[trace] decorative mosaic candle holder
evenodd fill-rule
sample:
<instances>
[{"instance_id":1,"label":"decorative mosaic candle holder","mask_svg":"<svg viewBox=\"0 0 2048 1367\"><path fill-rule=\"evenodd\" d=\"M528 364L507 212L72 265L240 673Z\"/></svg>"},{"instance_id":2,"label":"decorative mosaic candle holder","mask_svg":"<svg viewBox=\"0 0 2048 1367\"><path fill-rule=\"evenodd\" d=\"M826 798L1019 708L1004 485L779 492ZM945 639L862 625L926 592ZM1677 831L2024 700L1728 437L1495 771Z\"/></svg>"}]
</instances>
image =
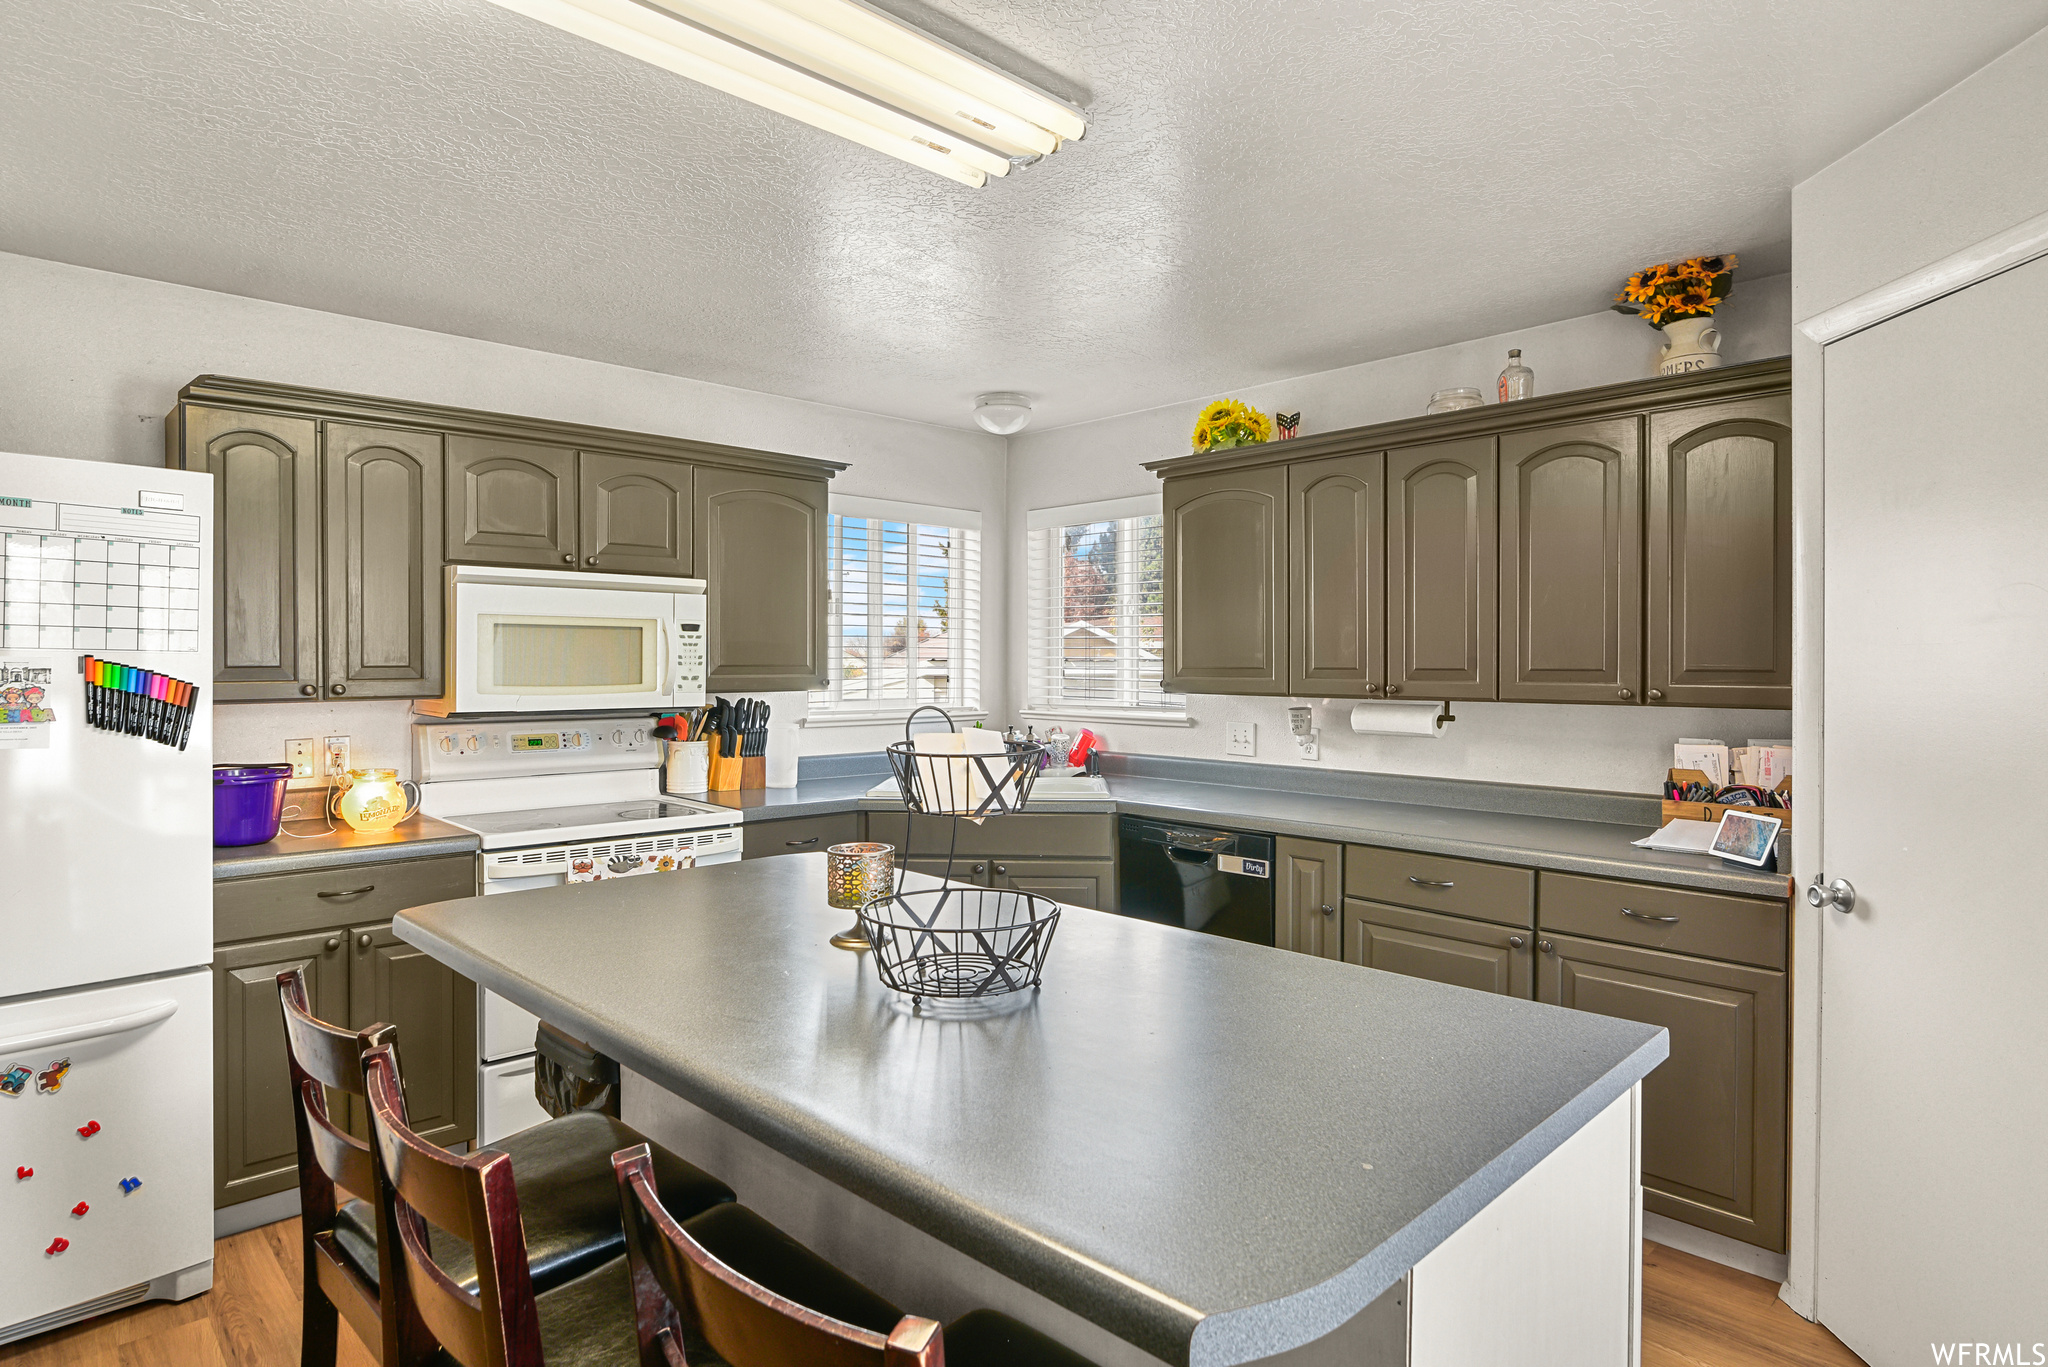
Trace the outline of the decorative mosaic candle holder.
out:
<instances>
[{"instance_id":1,"label":"decorative mosaic candle holder","mask_svg":"<svg viewBox=\"0 0 2048 1367\"><path fill-rule=\"evenodd\" d=\"M828 847L827 889L829 907L858 912L873 903L889 896L893 890L893 846L876 842L855 842ZM857 914L854 926L831 937L833 946L854 950L864 950L870 947Z\"/></svg>"}]
</instances>

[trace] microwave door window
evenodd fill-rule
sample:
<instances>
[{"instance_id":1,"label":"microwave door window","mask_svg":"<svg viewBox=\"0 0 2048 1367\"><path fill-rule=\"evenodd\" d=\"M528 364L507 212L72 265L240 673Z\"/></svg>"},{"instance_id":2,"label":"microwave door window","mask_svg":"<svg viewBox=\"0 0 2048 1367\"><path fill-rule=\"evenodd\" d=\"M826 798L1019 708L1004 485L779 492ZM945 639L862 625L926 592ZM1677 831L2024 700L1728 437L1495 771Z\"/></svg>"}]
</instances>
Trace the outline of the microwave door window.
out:
<instances>
[{"instance_id":1,"label":"microwave door window","mask_svg":"<svg viewBox=\"0 0 2048 1367\"><path fill-rule=\"evenodd\" d=\"M647 694L656 691L659 665L656 623L651 619L585 619L488 615L478 617L479 658L487 663L479 691L492 694L542 696Z\"/></svg>"}]
</instances>

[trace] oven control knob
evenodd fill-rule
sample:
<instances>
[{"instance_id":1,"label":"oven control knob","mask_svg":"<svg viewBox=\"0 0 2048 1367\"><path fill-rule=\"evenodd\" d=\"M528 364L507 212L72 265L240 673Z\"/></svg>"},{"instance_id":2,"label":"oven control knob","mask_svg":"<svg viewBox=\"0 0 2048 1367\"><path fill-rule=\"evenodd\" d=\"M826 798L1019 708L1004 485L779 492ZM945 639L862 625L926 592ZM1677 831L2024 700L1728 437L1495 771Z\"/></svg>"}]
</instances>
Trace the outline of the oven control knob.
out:
<instances>
[{"instance_id":1,"label":"oven control knob","mask_svg":"<svg viewBox=\"0 0 2048 1367\"><path fill-rule=\"evenodd\" d=\"M480 749L480 741L478 735L472 734L465 738L463 745L466 750L473 753Z\"/></svg>"},{"instance_id":2,"label":"oven control knob","mask_svg":"<svg viewBox=\"0 0 2048 1367\"><path fill-rule=\"evenodd\" d=\"M647 737L646 729L636 729L634 733L633 740L635 744L643 744Z\"/></svg>"},{"instance_id":3,"label":"oven control knob","mask_svg":"<svg viewBox=\"0 0 2048 1367\"><path fill-rule=\"evenodd\" d=\"M623 745L624 741L624 735L622 730L615 730L612 734L611 740L614 745Z\"/></svg>"},{"instance_id":4,"label":"oven control knob","mask_svg":"<svg viewBox=\"0 0 2048 1367\"><path fill-rule=\"evenodd\" d=\"M453 754L455 747L455 738L451 735L442 735L438 742L438 749L445 754Z\"/></svg>"}]
</instances>

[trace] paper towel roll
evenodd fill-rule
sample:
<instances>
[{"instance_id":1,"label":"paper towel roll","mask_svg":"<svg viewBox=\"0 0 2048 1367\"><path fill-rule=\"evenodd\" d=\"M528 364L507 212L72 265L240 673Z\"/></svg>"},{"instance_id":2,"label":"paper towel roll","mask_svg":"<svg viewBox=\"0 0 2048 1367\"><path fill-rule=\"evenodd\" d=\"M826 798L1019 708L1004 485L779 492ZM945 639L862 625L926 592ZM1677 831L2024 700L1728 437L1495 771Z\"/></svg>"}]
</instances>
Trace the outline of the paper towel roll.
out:
<instances>
[{"instance_id":1,"label":"paper towel roll","mask_svg":"<svg viewBox=\"0 0 2048 1367\"><path fill-rule=\"evenodd\" d=\"M1356 733L1416 736L1421 737L1441 737L1442 731L1435 722L1444 709L1442 703L1431 701L1386 700L1356 703L1351 711L1351 729Z\"/></svg>"},{"instance_id":2,"label":"paper towel roll","mask_svg":"<svg viewBox=\"0 0 2048 1367\"><path fill-rule=\"evenodd\" d=\"M770 706L765 784L768 788L794 788L798 780L798 765L802 721L807 717L809 695L802 691L759 695Z\"/></svg>"}]
</instances>

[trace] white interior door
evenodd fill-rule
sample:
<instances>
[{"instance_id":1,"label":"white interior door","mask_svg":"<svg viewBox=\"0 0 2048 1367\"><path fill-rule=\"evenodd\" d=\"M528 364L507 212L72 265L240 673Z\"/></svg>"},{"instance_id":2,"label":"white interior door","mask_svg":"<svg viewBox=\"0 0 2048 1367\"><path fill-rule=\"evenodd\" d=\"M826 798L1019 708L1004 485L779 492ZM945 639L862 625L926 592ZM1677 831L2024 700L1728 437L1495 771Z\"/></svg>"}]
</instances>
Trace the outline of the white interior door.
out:
<instances>
[{"instance_id":1,"label":"white interior door","mask_svg":"<svg viewBox=\"0 0 2048 1367\"><path fill-rule=\"evenodd\" d=\"M1959 1340L2023 1346L2013 1361L2034 1362L2048 1331L2048 916L2038 786L2048 767L2048 389L2038 331L2048 314L2048 259L2036 260L1828 345L1824 351L1825 526L1823 869L1854 884L1854 911L1822 911L1816 1302L1820 1320L1875 1367L1929 1362L1930 1346Z\"/></svg>"}]
</instances>

